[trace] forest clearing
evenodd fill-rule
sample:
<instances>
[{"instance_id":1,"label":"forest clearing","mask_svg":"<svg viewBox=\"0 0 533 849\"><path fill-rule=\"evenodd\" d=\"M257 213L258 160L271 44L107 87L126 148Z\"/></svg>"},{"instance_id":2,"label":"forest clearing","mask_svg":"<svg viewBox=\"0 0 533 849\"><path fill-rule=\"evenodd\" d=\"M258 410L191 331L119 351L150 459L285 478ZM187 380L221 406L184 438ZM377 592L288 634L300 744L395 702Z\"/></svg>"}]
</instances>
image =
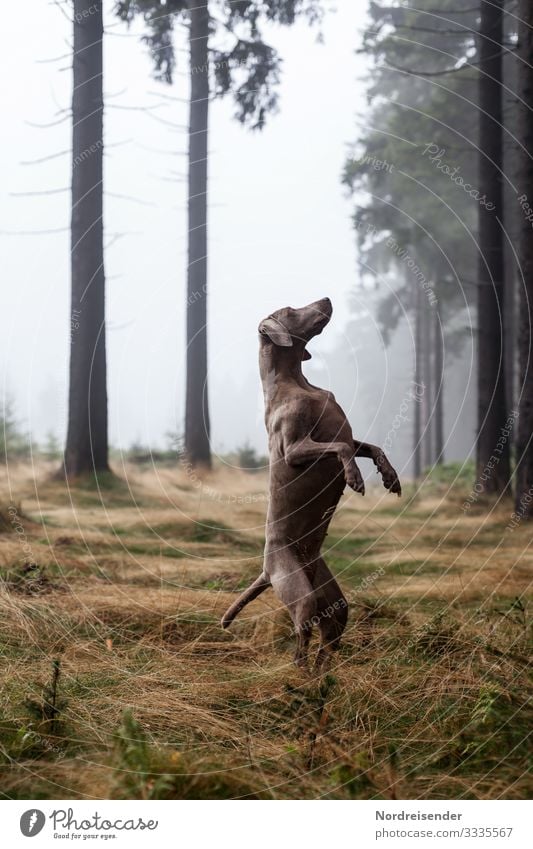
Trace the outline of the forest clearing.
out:
<instances>
[{"instance_id":1,"label":"forest clearing","mask_svg":"<svg viewBox=\"0 0 533 849\"><path fill-rule=\"evenodd\" d=\"M365 497L344 495L322 552L350 602L349 622L342 645L327 674L313 680L292 665L292 622L270 590L246 609L227 632L218 623L225 608L258 572L261 561L268 476L217 468L201 480L180 468L124 466L99 486L70 486L50 479L51 466L43 462L36 468L21 464L2 478L0 632L3 659L1 736L2 796L9 798L55 798L466 799L527 798L532 695L526 656L531 617L524 600L530 578L530 532L526 522L512 525L510 501L488 509L486 501L464 509L470 485L450 467L419 485L407 484L401 501L373 486Z\"/></svg>"}]
</instances>

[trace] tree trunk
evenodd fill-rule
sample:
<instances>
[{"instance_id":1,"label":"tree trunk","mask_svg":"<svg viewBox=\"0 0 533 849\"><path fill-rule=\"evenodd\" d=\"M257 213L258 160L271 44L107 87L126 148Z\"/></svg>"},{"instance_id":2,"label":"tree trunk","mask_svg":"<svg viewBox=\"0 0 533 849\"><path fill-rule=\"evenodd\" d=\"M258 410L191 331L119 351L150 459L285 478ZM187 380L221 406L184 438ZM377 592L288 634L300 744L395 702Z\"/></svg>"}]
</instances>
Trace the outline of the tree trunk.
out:
<instances>
[{"instance_id":1,"label":"tree trunk","mask_svg":"<svg viewBox=\"0 0 533 849\"><path fill-rule=\"evenodd\" d=\"M64 464L67 477L108 470L108 457L105 315L105 285L103 243L103 134L102 47L103 31L102 2L93 0L74 0L72 121L73 125L71 242L71 293L69 419Z\"/></svg>"},{"instance_id":2,"label":"tree trunk","mask_svg":"<svg viewBox=\"0 0 533 849\"><path fill-rule=\"evenodd\" d=\"M444 350L444 342L440 312L436 304L432 307L433 311L434 378L434 462L437 464L444 464Z\"/></svg>"},{"instance_id":3,"label":"tree trunk","mask_svg":"<svg viewBox=\"0 0 533 849\"><path fill-rule=\"evenodd\" d=\"M525 203L533 208L533 6L530 0L520 0L518 13L520 62L519 67L519 90L524 103L520 108L520 140L525 149L520 152L521 168L518 182L519 200L521 207L521 222L519 252L521 271L519 282L521 300L520 315L519 358L520 372L518 433L516 443L516 513L522 518L533 519L533 394L532 325L533 307L533 222L527 220Z\"/></svg>"},{"instance_id":4,"label":"tree trunk","mask_svg":"<svg viewBox=\"0 0 533 849\"><path fill-rule=\"evenodd\" d=\"M208 38L209 34L209 16L206 0L190 0L190 91L188 213L187 337L187 359L185 433L185 452L189 461L196 466L211 467L210 438L207 383L207 158L208 132L209 78Z\"/></svg>"},{"instance_id":5,"label":"tree trunk","mask_svg":"<svg viewBox=\"0 0 533 849\"><path fill-rule=\"evenodd\" d=\"M413 417L414 415L413 432L413 475L415 480L420 479L422 472L422 448L421 444L422 428L422 405L425 398L418 396L418 390L415 394ZM416 390L421 386L423 382L422 361L422 342L423 338L422 329L422 308L420 287L416 285L415 302L415 348L414 381Z\"/></svg>"},{"instance_id":6,"label":"tree trunk","mask_svg":"<svg viewBox=\"0 0 533 849\"><path fill-rule=\"evenodd\" d=\"M477 477L483 480L485 491L501 494L510 482L509 440L501 441L501 435L507 419L504 355L504 238L502 225L503 211L502 169L503 165L502 96L503 10L504 0L481 3L479 85L479 176L481 196L486 195L486 205L479 203L479 218L478 329L478 410Z\"/></svg>"},{"instance_id":7,"label":"tree trunk","mask_svg":"<svg viewBox=\"0 0 533 849\"><path fill-rule=\"evenodd\" d=\"M432 356L432 323L429 309L429 305L424 294L422 301L422 318L423 326L422 330L423 344L423 349L422 366L424 387L423 404L424 417L423 422L424 432L423 443L424 465L426 469L430 469L433 464L433 418L434 412L432 408L433 393Z\"/></svg>"},{"instance_id":8,"label":"tree trunk","mask_svg":"<svg viewBox=\"0 0 533 849\"><path fill-rule=\"evenodd\" d=\"M517 53L510 51L503 56L503 78L506 84L506 89L503 93L503 111L506 129L504 147L504 173L511 176L511 181L503 180L503 195L505 228L507 235L505 239L505 339L509 343L504 346L506 377L507 411L516 410L518 378L518 347L519 323L518 310L519 306L518 287L519 271L518 242L521 219L521 211L517 202L516 185L520 175L519 146L516 141L519 137L520 111L517 107L517 98L519 86ZM516 33L518 20L508 13L506 26L504 23L504 40L511 41ZM513 458L517 430L513 430L509 441L510 453Z\"/></svg>"}]
</instances>

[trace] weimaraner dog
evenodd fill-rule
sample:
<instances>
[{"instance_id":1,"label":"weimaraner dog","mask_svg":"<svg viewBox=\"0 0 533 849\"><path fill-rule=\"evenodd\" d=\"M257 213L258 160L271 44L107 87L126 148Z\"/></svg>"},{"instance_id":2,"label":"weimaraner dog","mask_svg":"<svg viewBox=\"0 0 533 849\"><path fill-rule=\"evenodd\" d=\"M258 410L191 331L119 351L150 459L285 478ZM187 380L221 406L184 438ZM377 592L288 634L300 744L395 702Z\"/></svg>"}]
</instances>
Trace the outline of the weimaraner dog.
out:
<instances>
[{"instance_id":1,"label":"weimaraner dog","mask_svg":"<svg viewBox=\"0 0 533 849\"><path fill-rule=\"evenodd\" d=\"M225 613L221 624L226 629L243 607L271 586L278 597L287 607L293 622L297 641L295 664L307 668L307 653L313 625L318 625L321 640L315 668L321 669L332 650L337 649L347 621L348 604L337 582L319 554L331 519L346 485L364 496L364 483L354 457L371 458L382 476L384 486L393 493L401 494L400 480L382 450L375 446L354 440L349 422L331 392L313 386L303 377L301 362L310 358L306 345L314 336L320 334L331 318L332 306L328 297L300 309L284 308L265 318L259 325L260 351L260 369L265 401L265 421L269 439L270 463L270 496L266 527L266 538L263 572Z\"/></svg>"}]
</instances>

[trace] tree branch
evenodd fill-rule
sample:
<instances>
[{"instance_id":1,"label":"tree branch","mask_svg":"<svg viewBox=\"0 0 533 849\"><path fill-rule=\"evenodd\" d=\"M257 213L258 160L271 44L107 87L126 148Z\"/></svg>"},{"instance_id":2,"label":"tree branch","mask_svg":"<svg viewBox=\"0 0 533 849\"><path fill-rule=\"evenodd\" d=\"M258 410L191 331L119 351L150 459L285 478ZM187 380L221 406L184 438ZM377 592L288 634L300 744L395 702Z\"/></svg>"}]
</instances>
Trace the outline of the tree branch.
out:
<instances>
[{"instance_id":1,"label":"tree branch","mask_svg":"<svg viewBox=\"0 0 533 849\"><path fill-rule=\"evenodd\" d=\"M480 61L471 62L467 60L459 67L451 68L432 72L414 69L404 68L394 65L389 59L385 59L389 67L393 70L415 76L428 77L434 77L441 76L462 71L468 68L475 68L480 65ZM499 51L489 57L491 59L513 51L505 50L507 51Z\"/></svg>"}]
</instances>

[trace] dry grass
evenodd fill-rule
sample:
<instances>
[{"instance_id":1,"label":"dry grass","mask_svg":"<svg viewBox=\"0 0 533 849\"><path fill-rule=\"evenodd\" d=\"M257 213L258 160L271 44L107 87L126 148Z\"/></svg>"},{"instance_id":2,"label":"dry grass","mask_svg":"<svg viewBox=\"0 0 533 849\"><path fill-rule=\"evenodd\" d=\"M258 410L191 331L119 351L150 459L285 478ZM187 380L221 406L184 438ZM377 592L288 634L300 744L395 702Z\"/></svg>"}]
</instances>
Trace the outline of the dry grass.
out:
<instances>
[{"instance_id":1,"label":"dry grass","mask_svg":"<svg viewBox=\"0 0 533 849\"><path fill-rule=\"evenodd\" d=\"M479 507L465 517L460 509L465 493L425 491L398 501L376 490L364 499L348 495L337 513L326 545L326 560L338 576L352 603L345 643L328 676L310 681L291 666L292 639L289 619L269 592L247 609L229 633L221 631L217 620L235 594L260 570L265 503L265 476L217 471L200 486L179 471L122 469L123 482L105 480L102 489L85 485L71 490L47 477L48 470L19 467L0 483L0 575L0 639L2 644L0 747L3 795L12 798L521 798L528 795L528 744L531 710L527 660L530 622L525 597L531 562L531 529L525 524L508 533L510 506ZM17 504L17 532L7 508ZM57 659L61 675L54 685L53 664Z\"/></svg>"}]
</instances>

